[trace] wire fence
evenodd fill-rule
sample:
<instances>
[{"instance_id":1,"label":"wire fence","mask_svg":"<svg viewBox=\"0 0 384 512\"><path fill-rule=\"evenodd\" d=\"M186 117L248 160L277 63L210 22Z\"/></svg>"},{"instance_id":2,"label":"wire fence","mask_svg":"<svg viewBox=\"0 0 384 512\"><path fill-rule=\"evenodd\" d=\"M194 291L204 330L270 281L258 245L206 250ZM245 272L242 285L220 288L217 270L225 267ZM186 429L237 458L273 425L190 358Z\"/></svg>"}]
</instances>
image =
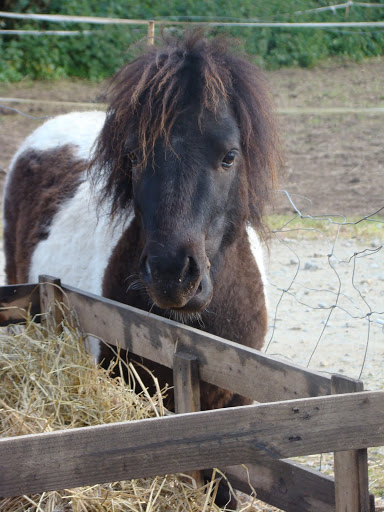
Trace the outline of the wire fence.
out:
<instances>
[{"instance_id":1,"label":"wire fence","mask_svg":"<svg viewBox=\"0 0 384 512\"><path fill-rule=\"evenodd\" d=\"M95 108L102 109L106 108L106 104L101 102L96 103L92 102L64 101L47 100L41 99L24 98L0 97L0 109L9 110L7 111L18 113L23 116L28 118L38 120L43 119L47 119L51 116L34 117L6 104L7 103L11 103L38 105L61 106L77 108ZM291 107L281 107L276 109L276 113L284 115L296 115L311 114L322 115L355 114L384 114L384 107L306 107L293 108Z\"/></svg>"},{"instance_id":2,"label":"wire fence","mask_svg":"<svg viewBox=\"0 0 384 512\"><path fill-rule=\"evenodd\" d=\"M336 373L364 381L364 389L375 390L384 389L384 372L382 364L384 357L384 205L371 213L352 221L337 215L311 215L309 197L307 211L300 210L295 203L299 198L282 189L278 194L278 202L289 204L295 212L271 227L271 238L267 266L269 309L269 328L264 348L265 352L321 372L332 374ZM374 480L371 488L375 489L377 510L384 510L384 501L381 497L383 488L382 471L384 453L383 448L369 450L368 459ZM299 459L300 461L328 474L334 473L333 458L331 454L323 454Z\"/></svg>"},{"instance_id":3,"label":"wire fence","mask_svg":"<svg viewBox=\"0 0 384 512\"><path fill-rule=\"evenodd\" d=\"M330 11L335 14L337 10L341 9L346 11L346 15L350 14L349 13L349 9L354 6L356 7L369 8L383 8L384 4L378 3L356 2L350 0L344 3L321 7L313 9L306 10L296 11L292 14L296 15L314 13L318 13Z\"/></svg>"},{"instance_id":4,"label":"wire fence","mask_svg":"<svg viewBox=\"0 0 384 512\"><path fill-rule=\"evenodd\" d=\"M370 214L353 221L336 215L313 216L299 211L288 191L281 191L281 200L287 200L297 213L277 227L272 228L268 278L270 302L270 327L265 348L267 353L286 357L308 367L331 373L343 373L351 377L367 380L370 388L379 389L384 386L384 373L381 368L384 352L384 205Z\"/></svg>"},{"instance_id":5,"label":"wire fence","mask_svg":"<svg viewBox=\"0 0 384 512\"><path fill-rule=\"evenodd\" d=\"M153 38L155 26L172 26L195 24L211 27L239 27L262 28L297 28L324 29L347 28L373 28L380 29L384 28L384 21L373 21L353 22L349 21L333 22L289 22L273 20L263 20L259 18L238 18L194 16L180 16L156 17L152 20L86 16L80 16L49 14L19 13L0 11L0 18L16 19L34 21L43 21L55 23L82 23L98 25L147 25L149 38ZM305 14L313 14L330 11L335 14L337 10L345 9L346 19L352 7L376 9L383 8L384 4L378 3L356 2L349 0L345 3L332 5L313 9L277 14L273 17L299 16ZM97 33L97 31L65 30L60 31L48 30L6 30L0 30L2 35L46 35L67 36L90 35Z\"/></svg>"}]
</instances>

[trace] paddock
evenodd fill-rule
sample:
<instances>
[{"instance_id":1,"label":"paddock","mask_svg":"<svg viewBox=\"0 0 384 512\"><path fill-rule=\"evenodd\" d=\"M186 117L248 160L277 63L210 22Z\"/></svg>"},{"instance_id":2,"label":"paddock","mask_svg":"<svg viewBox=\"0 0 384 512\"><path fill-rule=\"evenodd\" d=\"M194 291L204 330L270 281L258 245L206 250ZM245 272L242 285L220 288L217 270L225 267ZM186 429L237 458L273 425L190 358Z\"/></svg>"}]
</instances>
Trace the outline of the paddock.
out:
<instances>
[{"instance_id":1,"label":"paddock","mask_svg":"<svg viewBox=\"0 0 384 512\"><path fill-rule=\"evenodd\" d=\"M60 327L61 311L57 304L62 302L74 310L82 331L173 369L177 414L167 417L108 425L10 438L0 440L0 496L10 496L125 479L218 467L223 470L234 488L249 493L251 484L260 499L285 511L374 511L374 499L368 494L367 447L384 445L384 395L382 391L364 393L362 382L337 375L324 375L261 353L257 351L157 316L68 286L53 278L41 275L40 283L0 287L2 325L22 321L27 307L33 316L43 314L44 321ZM259 402L254 405L199 413L198 392L200 380L232 390ZM335 479L291 461L288 457L335 451ZM249 478L242 467L242 463L248 467ZM172 457L165 456L171 449Z\"/></svg>"}]
</instances>

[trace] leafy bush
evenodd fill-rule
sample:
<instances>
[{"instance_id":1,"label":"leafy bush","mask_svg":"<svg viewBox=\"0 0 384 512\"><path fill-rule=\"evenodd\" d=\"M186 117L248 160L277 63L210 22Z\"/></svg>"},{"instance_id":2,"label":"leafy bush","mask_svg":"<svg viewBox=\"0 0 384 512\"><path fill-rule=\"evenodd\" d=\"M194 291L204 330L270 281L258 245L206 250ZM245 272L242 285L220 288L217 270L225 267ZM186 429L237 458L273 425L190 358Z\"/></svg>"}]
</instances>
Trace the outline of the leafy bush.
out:
<instances>
[{"instance_id":1,"label":"leafy bush","mask_svg":"<svg viewBox=\"0 0 384 512\"><path fill-rule=\"evenodd\" d=\"M0 80L16 81L26 76L33 78L58 78L68 76L100 80L110 75L119 68L126 59L131 44L146 36L146 27L137 25L121 26L108 26L67 23L58 24L50 22L25 20L3 19L1 28L10 29L61 30L92 30L92 35L82 34L70 37L50 36L0 36ZM169 18L195 21L198 16L204 15L205 19L214 19L225 16L228 20L301 21L384 21L384 8L365 8L351 5L348 14L343 10L296 14L294 12L330 5L326 0L271 0L267 2L255 2L251 0L243 0L240 6L230 0L218 0L209 3L202 0L143 0L139 2L116 0L112 1L82 0L3 0L0 4L0 9L15 12L64 14L143 19ZM313 29L309 28L242 28L216 27L211 33L225 33L240 39L248 53L252 55L258 65L268 68L276 68L284 66L298 66L309 67L328 57L337 56L359 59L384 54L384 29L358 28ZM376 0L384 4L384 0Z\"/></svg>"}]
</instances>

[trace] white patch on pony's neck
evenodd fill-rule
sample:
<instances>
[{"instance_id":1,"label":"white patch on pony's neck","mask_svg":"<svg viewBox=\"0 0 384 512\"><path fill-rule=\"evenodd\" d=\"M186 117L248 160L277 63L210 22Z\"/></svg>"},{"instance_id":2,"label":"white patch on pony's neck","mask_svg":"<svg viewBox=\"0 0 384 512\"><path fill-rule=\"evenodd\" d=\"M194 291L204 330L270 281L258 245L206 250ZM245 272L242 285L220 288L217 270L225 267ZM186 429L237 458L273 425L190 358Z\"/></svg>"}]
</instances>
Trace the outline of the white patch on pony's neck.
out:
<instances>
[{"instance_id":1,"label":"white patch on pony's neck","mask_svg":"<svg viewBox=\"0 0 384 512\"><path fill-rule=\"evenodd\" d=\"M100 206L97 200L102 184L92 187L90 181L85 180L78 187L74 195L60 204L50 223L47 238L39 242L32 253L29 273L29 282L37 282L40 274L50 275L59 278L65 284L85 290L101 296L104 274L113 251L122 235L134 218L133 208L127 209L124 219L112 222L108 210L108 205ZM59 148L71 144L74 158L89 161L95 141L105 121L105 112L76 112L56 117L46 122L31 134L23 143L12 159L9 175L17 159L24 151L31 150L42 152ZM89 340L91 352L96 359L100 351L98 341L91 336Z\"/></svg>"},{"instance_id":2,"label":"white patch on pony's neck","mask_svg":"<svg viewBox=\"0 0 384 512\"><path fill-rule=\"evenodd\" d=\"M58 277L65 283L100 295L102 290L102 281L105 269L113 249L133 218L133 212L128 212L128 221L112 226L107 212L98 209L94 195L97 195L97 190L91 190L90 182L84 181L79 186L74 196L62 203L52 220L47 238L38 244L32 256L29 277L30 281L36 282L39 274L43 273ZM73 146L74 157L87 161L90 157L93 145L105 121L105 112L76 112L56 117L46 122L27 138L14 157L13 162L20 153L28 149L43 151L61 147L68 144Z\"/></svg>"},{"instance_id":3,"label":"white patch on pony's neck","mask_svg":"<svg viewBox=\"0 0 384 512\"><path fill-rule=\"evenodd\" d=\"M264 253L259 236L255 230L252 226L248 225L246 228L248 238L250 245L251 251L260 272L263 285L264 294L267 310L269 309L267 290L267 278L265 269L264 258Z\"/></svg>"},{"instance_id":4,"label":"white patch on pony's neck","mask_svg":"<svg viewBox=\"0 0 384 512\"><path fill-rule=\"evenodd\" d=\"M47 274L59 278L65 284L79 288L97 295L102 295L102 286L105 271L113 251L122 235L131 223L134 217L133 209L128 214L126 220L118 223L112 224L108 215L97 206L90 183L86 181L81 184L73 197L62 204L53 218L49 231L48 237L37 245L32 255L29 276L29 282L37 282L39 274ZM98 339L89 336L89 343L91 352L97 361L100 350Z\"/></svg>"},{"instance_id":5,"label":"white patch on pony's neck","mask_svg":"<svg viewBox=\"0 0 384 512\"><path fill-rule=\"evenodd\" d=\"M101 296L104 273L113 250L124 232L128 228L134 217L133 211L128 212L127 219L116 224L112 224L108 215L97 206L90 183L86 181L81 184L73 197L63 203L53 218L47 239L41 241L37 246L32 256L29 277L30 282L37 282L38 276L43 273L59 278L66 284L77 287Z\"/></svg>"}]
</instances>

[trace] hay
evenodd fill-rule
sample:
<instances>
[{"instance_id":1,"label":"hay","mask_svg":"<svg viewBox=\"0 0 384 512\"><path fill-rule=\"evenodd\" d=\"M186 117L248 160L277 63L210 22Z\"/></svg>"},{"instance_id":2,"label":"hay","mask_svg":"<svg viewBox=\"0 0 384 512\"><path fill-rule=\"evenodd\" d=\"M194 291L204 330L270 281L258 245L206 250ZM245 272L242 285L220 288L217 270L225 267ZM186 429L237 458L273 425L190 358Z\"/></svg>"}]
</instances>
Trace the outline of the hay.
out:
<instances>
[{"instance_id":1,"label":"hay","mask_svg":"<svg viewBox=\"0 0 384 512\"><path fill-rule=\"evenodd\" d=\"M131 386L127 387L120 379L110 379L109 372L94 366L91 356L86 353L80 333L70 325L66 325L63 333L58 336L29 320L24 330L19 328L14 335L2 330L0 338L0 362L1 380L0 401L1 407L0 426L3 436L18 435L94 425L104 423L147 418L153 416L155 411L162 409L162 396L160 392L156 396L147 398L142 390L136 393L131 371Z\"/></svg>"},{"instance_id":2,"label":"hay","mask_svg":"<svg viewBox=\"0 0 384 512\"><path fill-rule=\"evenodd\" d=\"M124 421L143 419L167 414L163 404L168 389L161 389L153 376L157 393L151 397L143 387L134 366L118 357L115 364L127 366L129 377L128 384L121 379L111 377L114 365L107 370L95 365L93 359L85 349L86 342L77 327L73 316L60 304L65 317L62 332L58 333L56 326L47 327L28 317L25 326L16 326L0 329L0 437L14 436ZM213 503L222 474L215 470L211 482L199 487L191 476L181 474L133 480L73 489L58 490L37 495L0 499L0 511L5 512L177 512L218 512L222 510ZM238 509L243 512L278 510L244 496Z\"/></svg>"},{"instance_id":3,"label":"hay","mask_svg":"<svg viewBox=\"0 0 384 512\"><path fill-rule=\"evenodd\" d=\"M116 422L142 419L164 414L163 400L168 390L159 390L152 398L140 386L132 366L128 364L130 381L129 386L120 379L110 377L111 367L108 371L94 365L92 358L84 349L83 339L69 317L65 323L64 332L58 335L29 318L25 327L0 330L0 435L4 437L66 429ZM4 512L34 511L39 512L107 512L130 511L134 512L165 511L218 511L206 489L214 491L218 478L197 490L195 480L185 475L168 475L164 477L149 478L60 491L0 500L0 510ZM126 364L120 360L118 364Z\"/></svg>"}]
</instances>

